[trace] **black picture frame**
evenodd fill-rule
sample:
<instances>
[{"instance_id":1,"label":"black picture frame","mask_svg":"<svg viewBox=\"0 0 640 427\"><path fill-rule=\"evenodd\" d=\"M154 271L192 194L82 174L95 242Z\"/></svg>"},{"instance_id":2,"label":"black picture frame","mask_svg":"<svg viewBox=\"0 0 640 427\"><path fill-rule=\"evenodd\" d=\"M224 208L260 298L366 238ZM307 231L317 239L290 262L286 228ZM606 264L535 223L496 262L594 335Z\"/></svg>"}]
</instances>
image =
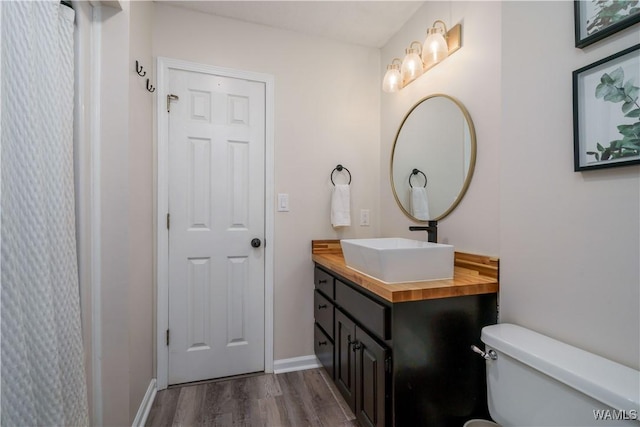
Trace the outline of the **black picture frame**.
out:
<instances>
[{"instance_id":1,"label":"black picture frame","mask_svg":"<svg viewBox=\"0 0 640 427\"><path fill-rule=\"evenodd\" d=\"M610 56L574 71L572 76L573 80L574 168L574 172L640 164L640 88L634 85L640 84L640 43Z\"/></svg>"},{"instance_id":2,"label":"black picture frame","mask_svg":"<svg viewBox=\"0 0 640 427\"><path fill-rule=\"evenodd\" d=\"M614 0L608 7L616 7L616 5L624 4L628 5L631 13L624 19L608 24L605 22L603 28L588 35L588 19L586 18L587 8L587 3L594 3L598 0L574 0L575 43L576 48L583 48L607 37L632 25L640 22L640 1L636 0Z\"/></svg>"}]
</instances>

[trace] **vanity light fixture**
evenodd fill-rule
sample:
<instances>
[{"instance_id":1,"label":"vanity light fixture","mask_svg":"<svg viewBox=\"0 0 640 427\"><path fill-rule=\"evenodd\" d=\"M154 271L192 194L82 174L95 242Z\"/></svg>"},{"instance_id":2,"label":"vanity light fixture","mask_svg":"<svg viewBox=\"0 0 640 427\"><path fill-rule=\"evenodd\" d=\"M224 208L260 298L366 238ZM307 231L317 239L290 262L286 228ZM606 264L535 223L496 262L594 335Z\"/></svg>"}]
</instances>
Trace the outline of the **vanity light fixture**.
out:
<instances>
[{"instance_id":1,"label":"vanity light fixture","mask_svg":"<svg viewBox=\"0 0 640 427\"><path fill-rule=\"evenodd\" d=\"M445 23L440 20L436 20L432 26L427 31L427 36L423 45L414 40L406 50L406 55L400 68L397 63L401 61L396 57L387 67L387 70L383 79L383 91L388 92L396 92L410 83L429 69L441 62L461 47L461 24L457 24L448 31Z\"/></svg>"}]
</instances>

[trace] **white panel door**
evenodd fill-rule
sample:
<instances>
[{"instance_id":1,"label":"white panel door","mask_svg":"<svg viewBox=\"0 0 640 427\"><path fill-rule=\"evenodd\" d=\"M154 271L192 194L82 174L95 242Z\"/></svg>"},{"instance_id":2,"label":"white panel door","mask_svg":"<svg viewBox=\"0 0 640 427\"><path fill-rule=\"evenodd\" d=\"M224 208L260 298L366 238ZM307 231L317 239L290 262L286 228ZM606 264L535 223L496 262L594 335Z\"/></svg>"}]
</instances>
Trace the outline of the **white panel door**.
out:
<instances>
[{"instance_id":1,"label":"white panel door","mask_svg":"<svg viewBox=\"0 0 640 427\"><path fill-rule=\"evenodd\" d=\"M174 384L228 376L264 370L264 274L265 184L264 180L265 130L265 83L196 72L171 69L169 76L169 92L179 98L171 103L169 117L169 209L170 217L169 240L169 326L170 332L168 384ZM262 242L257 248L251 245L253 238Z\"/></svg>"}]
</instances>

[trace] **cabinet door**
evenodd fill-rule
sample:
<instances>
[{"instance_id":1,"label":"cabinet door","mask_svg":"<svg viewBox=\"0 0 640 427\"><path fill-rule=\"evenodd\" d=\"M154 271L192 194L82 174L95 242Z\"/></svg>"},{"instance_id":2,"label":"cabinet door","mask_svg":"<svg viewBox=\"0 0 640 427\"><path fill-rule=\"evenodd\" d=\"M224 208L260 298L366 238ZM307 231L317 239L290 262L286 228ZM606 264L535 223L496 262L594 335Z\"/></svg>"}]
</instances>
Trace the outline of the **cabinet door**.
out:
<instances>
[{"instance_id":1,"label":"cabinet door","mask_svg":"<svg viewBox=\"0 0 640 427\"><path fill-rule=\"evenodd\" d=\"M387 410L386 406L387 388L387 374L386 363L390 363L388 350L379 344L368 334L356 325L356 343L354 344L356 351L355 369L356 373L356 405L355 412L358 420L363 426L380 427L385 426Z\"/></svg>"},{"instance_id":2,"label":"cabinet door","mask_svg":"<svg viewBox=\"0 0 640 427\"><path fill-rule=\"evenodd\" d=\"M335 378L334 371L334 347L332 342L319 325L316 323L314 327L314 347L315 353L318 359L327 371L331 378Z\"/></svg>"},{"instance_id":3,"label":"cabinet door","mask_svg":"<svg viewBox=\"0 0 640 427\"><path fill-rule=\"evenodd\" d=\"M355 324L338 309L335 309L335 323L334 340L336 360L334 368L335 374L335 383L338 389L351 409L355 411L355 387L356 383L355 372L355 355L352 344L355 339Z\"/></svg>"}]
</instances>

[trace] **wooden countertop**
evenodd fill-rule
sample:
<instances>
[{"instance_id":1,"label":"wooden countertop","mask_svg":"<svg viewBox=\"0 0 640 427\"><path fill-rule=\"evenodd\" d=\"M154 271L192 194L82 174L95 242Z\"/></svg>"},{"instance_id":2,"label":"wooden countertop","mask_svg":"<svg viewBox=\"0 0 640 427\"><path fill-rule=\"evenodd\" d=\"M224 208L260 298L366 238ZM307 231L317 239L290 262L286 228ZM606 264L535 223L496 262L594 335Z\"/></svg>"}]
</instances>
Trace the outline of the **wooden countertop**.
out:
<instances>
[{"instance_id":1,"label":"wooden countertop","mask_svg":"<svg viewBox=\"0 0 640 427\"><path fill-rule=\"evenodd\" d=\"M452 279L392 284L386 283L347 267L342 252L339 240L313 240L312 245L312 261L338 274L390 302L394 303L461 296L494 293L499 291L499 259L492 257L456 252L454 264L454 278Z\"/></svg>"}]
</instances>

